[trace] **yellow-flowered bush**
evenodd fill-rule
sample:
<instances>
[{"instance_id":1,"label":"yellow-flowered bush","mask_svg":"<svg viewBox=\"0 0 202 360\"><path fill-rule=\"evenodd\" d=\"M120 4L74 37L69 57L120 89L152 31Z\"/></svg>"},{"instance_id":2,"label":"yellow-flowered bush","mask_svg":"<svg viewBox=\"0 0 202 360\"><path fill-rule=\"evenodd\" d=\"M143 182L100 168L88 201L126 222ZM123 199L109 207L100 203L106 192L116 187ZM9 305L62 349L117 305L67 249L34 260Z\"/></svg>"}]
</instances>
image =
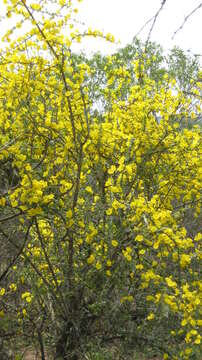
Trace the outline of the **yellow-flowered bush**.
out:
<instances>
[{"instance_id":1,"label":"yellow-flowered bush","mask_svg":"<svg viewBox=\"0 0 202 360\"><path fill-rule=\"evenodd\" d=\"M15 261L16 267L11 269L12 274L9 287L0 287L1 313L14 321L17 335L26 337L26 326L33 328L51 344L55 346L57 355L73 353L84 348L88 341L100 341L99 336L141 341L151 347L152 343L165 358L176 359L188 359L198 351L200 341L199 326L201 285L199 281L200 233L189 234L184 221L186 211L190 210L196 219L200 213L201 185L200 131L198 127L179 129L182 120L199 111L191 103L191 99L181 91L176 82L165 76L159 84L143 73L146 61L134 60L132 74L124 67L112 69L113 56L108 57L105 72L107 86L102 88L102 94L108 107L100 114L95 110L97 103L91 92L88 79L94 77L94 70L85 62L78 63L71 51L71 45L86 36L100 36L114 42L114 36L90 29L81 35L74 27L73 17L76 12L75 1L17 1L5 1L8 15L16 15L20 20L23 34L16 39L15 27L4 35L6 46L1 49L0 74L0 165L9 163L15 174L15 185L11 180L0 199L0 235L19 253ZM14 291L19 301L13 302ZM123 94L126 87L128 92L125 99ZM6 296L10 305L5 305Z\"/></svg>"}]
</instances>

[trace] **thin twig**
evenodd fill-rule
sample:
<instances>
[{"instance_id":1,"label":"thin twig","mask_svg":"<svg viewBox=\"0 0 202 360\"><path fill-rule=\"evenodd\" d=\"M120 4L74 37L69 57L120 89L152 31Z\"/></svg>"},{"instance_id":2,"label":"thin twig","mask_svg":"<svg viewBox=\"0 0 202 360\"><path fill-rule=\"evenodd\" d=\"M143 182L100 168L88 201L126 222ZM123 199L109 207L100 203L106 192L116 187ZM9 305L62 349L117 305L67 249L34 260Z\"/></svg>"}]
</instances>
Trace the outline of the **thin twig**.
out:
<instances>
[{"instance_id":1,"label":"thin twig","mask_svg":"<svg viewBox=\"0 0 202 360\"><path fill-rule=\"evenodd\" d=\"M0 219L0 223L14 219L14 218L19 216L22 215L22 212L19 212L19 213L8 216L1 218Z\"/></svg>"},{"instance_id":2,"label":"thin twig","mask_svg":"<svg viewBox=\"0 0 202 360\"><path fill-rule=\"evenodd\" d=\"M154 18L153 22L151 27L146 41L146 45L146 47L145 45L146 49L151 36L151 34L153 30L158 17L164 6L167 0L163 0L161 4L161 6L157 12L154 16L153 18Z\"/></svg>"},{"instance_id":3,"label":"thin twig","mask_svg":"<svg viewBox=\"0 0 202 360\"><path fill-rule=\"evenodd\" d=\"M31 253L29 249L25 249L29 252L29 256L23 248L22 256L28 261L28 262L34 270L37 275L38 275L40 279L42 279L44 283L47 287L51 293L54 299L56 304L58 303L58 299L55 293L52 288L52 286L49 282L43 275L31 259L30 254L31 256ZM20 246L16 244L16 241L11 239L9 235L8 236L0 226L0 232L8 241L15 249L20 250Z\"/></svg>"},{"instance_id":4,"label":"thin twig","mask_svg":"<svg viewBox=\"0 0 202 360\"><path fill-rule=\"evenodd\" d=\"M6 269L0 276L0 282L5 278L10 269L16 262L22 253L26 244L26 242L28 238L30 229L32 225L32 222L31 222L28 227L27 230L23 244L19 249L16 255L12 260L9 265L8 265Z\"/></svg>"},{"instance_id":5,"label":"thin twig","mask_svg":"<svg viewBox=\"0 0 202 360\"><path fill-rule=\"evenodd\" d=\"M148 20L146 22L140 29L136 34L134 37L135 38L137 38L147 25L153 20L155 16L153 16Z\"/></svg>"},{"instance_id":6,"label":"thin twig","mask_svg":"<svg viewBox=\"0 0 202 360\"><path fill-rule=\"evenodd\" d=\"M50 271L57 290L57 293L60 295L62 303L66 312L66 315L68 312L66 306L66 304L62 293L59 287L59 286L58 282L57 277L50 259L45 247L42 235L40 231L38 223L36 217L35 219L36 231L38 236L45 259L48 265Z\"/></svg>"},{"instance_id":7,"label":"thin twig","mask_svg":"<svg viewBox=\"0 0 202 360\"><path fill-rule=\"evenodd\" d=\"M176 35L184 26L184 25L188 20L198 9L202 7L202 3L201 3L193 10L185 17L183 22L179 28L175 31L172 37L172 41Z\"/></svg>"}]
</instances>

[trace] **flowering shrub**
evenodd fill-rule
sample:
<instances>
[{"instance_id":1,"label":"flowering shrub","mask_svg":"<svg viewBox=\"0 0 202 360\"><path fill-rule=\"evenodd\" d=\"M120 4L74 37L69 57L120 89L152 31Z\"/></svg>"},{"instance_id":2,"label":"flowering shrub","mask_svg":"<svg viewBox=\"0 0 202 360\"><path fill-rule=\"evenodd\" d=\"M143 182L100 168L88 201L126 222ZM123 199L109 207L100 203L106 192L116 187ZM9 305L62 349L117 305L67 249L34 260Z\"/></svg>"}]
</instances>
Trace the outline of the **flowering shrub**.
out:
<instances>
[{"instance_id":1,"label":"flowering shrub","mask_svg":"<svg viewBox=\"0 0 202 360\"><path fill-rule=\"evenodd\" d=\"M200 129L196 126L180 129L181 121L190 116L194 119L199 110L199 104L193 104L192 99L182 92L175 81L165 74L159 84L143 71L149 60L145 58L133 61L133 75L123 66L113 71L109 70L114 57L109 57L105 72L107 86L102 89L103 98L108 106L104 112L93 111L97 105L89 90L88 80L94 76L94 69L84 62L76 63L71 51L71 44L76 41L80 42L83 36L101 36L112 42L114 37L90 29L82 35L75 29L72 19L76 11L74 1L11 1L6 2L8 17L15 15L18 20L14 28L5 34L6 47L1 49L0 76L0 164L4 177L0 200L0 236L15 252L0 288L0 317L5 318L2 330L6 332L10 321L18 336L31 343L26 328L33 342L39 341L43 353L43 342L55 347L56 358L60 356L76 359L92 345L120 339L122 345L145 346L157 350L167 359L187 359L199 356L200 298L199 266L201 233L189 234L184 219L186 213L190 208L194 217L199 217L201 193ZM16 38L16 29L21 27L23 35ZM198 93L199 83L193 85L193 92ZM127 86L127 96L121 96Z\"/></svg>"}]
</instances>

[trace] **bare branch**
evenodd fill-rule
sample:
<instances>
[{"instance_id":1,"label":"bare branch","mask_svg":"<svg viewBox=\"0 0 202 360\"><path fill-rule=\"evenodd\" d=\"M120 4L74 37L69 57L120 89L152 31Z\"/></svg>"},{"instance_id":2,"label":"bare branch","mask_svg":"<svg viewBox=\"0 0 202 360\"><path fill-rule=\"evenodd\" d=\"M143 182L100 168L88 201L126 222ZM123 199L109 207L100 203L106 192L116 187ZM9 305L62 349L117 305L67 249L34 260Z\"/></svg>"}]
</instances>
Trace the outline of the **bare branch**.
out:
<instances>
[{"instance_id":1,"label":"bare branch","mask_svg":"<svg viewBox=\"0 0 202 360\"><path fill-rule=\"evenodd\" d=\"M177 33L183 28L185 24L188 20L198 9L202 7L202 3L201 3L193 10L185 17L183 22L179 28L175 31L172 37L172 41L173 40Z\"/></svg>"},{"instance_id":2,"label":"bare branch","mask_svg":"<svg viewBox=\"0 0 202 360\"><path fill-rule=\"evenodd\" d=\"M22 210L21 212L8 216L1 218L0 219L0 223L8 221L13 219L21 215L22 214Z\"/></svg>"},{"instance_id":3,"label":"bare branch","mask_svg":"<svg viewBox=\"0 0 202 360\"><path fill-rule=\"evenodd\" d=\"M43 273L42 273L31 259L31 252L27 248L25 252L24 249L23 247L22 253L21 255L26 259L37 275L38 275L40 279L42 279L44 283L47 287L52 295L57 305L58 302L58 299L53 289L52 290L52 285L43 275ZM11 239L11 237L5 233L3 229L0 226L0 233L5 237L3 238L7 239L10 244L16 249L20 251L21 249L19 245L17 245L15 240L13 239ZM29 252L29 256L26 252L27 251Z\"/></svg>"},{"instance_id":4,"label":"bare branch","mask_svg":"<svg viewBox=\"0 0 202 360\"><path fill-rule=\"evenodd\" d=\"M16 262L20 256L23 252L25 246L28 238L30 229L31 229L32 223L31 221L27 229L27 231L25 235L25 238L22 246L20 247L19 248L18 252L7 267L5 271L0 275L0 282L4 279L9 271Z\"/></svg>"},{"instance_id":5,"label":"bare branch","mask_svg":"<svg viewBox=\"0 0 202 360\"><path fill-rule=\"evenodd\" d=\"M38 238L40 242L43 253L50 271L57 290L57 293L60 295L62 304L64 305L64 309L67 315L68 311L67 310L65 301L62 293L59 286L58 282L57 277L50 259L48 254L46 250L42 235L40 231L38 223L36 218L35 217L36 233L37 231Z\"/></svg>"},{"instance_id":6,"label":"bare branch","mask_svg":"<svg viewBox=\"0 0 202 360\"><path fill-rule=\"evenodd\" d=\"M153 30L158 17L164 6L167 0L163 0L161 4L161 6L157 12L154 16L153 19L154 19L148 35L146 42L146 49L151 36L151 34Z\"/></svg>"},{"instance_id":7,"label":"bare branch","mask_svg":"<svg viewBox=\"0 0 202 360\"><path fill-rule=\"evenodd\" d=\"M153 16L148 20L146 22L140 29L136 34L134 37L135 38L139 36L140 34L149 23L153 20L155 16Z\"/></svg>"}]
</instances>

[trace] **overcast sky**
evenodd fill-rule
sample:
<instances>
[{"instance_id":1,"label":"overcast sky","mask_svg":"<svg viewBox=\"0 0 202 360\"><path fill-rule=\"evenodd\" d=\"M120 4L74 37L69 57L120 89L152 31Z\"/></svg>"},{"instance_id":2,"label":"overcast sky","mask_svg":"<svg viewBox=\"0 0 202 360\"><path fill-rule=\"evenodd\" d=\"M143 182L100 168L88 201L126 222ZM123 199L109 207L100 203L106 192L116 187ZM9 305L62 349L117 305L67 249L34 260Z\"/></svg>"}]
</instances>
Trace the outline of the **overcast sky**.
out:
<instances>
[{"instance_id":1,"label":"overcast sky","mask_svg":"<svg viewBox=\"0 0 202 360\"><path fill-rule=\"evenodd\" d=\"M123 45L130 42L147 20L151 18L157 12L161 5L162 0L84 0L79 6L79 18L89 26L95 27L104 31L113 33L117 40L120 39ZM172 36L176 30L183 22L185 17L195 8L201 3L201 0L167 0L165 5L157 20L156 24L152 33L151 39L161 44L166 50L176 45L186 50L190 50L195 53L202 54L202 42L201 38L202 32L202 7L191 16L185 24L182 30L177 33L172 41ZM89 41L89 39L81 46L89 51L97 50L104 51L109 51L111 45L106 46L106 43L97 41ZM151 26L151 22L141 34L141 39L146 39Z\"/></svg>"},{"instance_id":2,"label":"overcast sky","mask_svg":"<svg viewBox=\"0 0 202 360\"><path fill-rule=\"evenodd\" d=\"M112 46L104 41L86 39L79 48L90 53L93 51L110 52L114 51L116 47L120 47L132 41L132 39L146 22L149 19L157 12L161 5L162 0L83 0L83 2L78 4L79 11L78 16L79 22L84 22L86 26L112 33L116 39L122 42L116 46ZM201 0L166 0L165 6L159 15L151 35L151 40L158 42L167 50L175 45L177 45L185 50L190 50L194 53L202 55L202 42L201 38L202 32L202 7L193 14L184 25L182 30L177 33L172 41L173 34L180 26L183 22L185 17L201 3ZM140 36L142 40L146 40L152 23L150 22L145 29L141 32ZM9 27L12 26L13 18L6 20L10 23L5 24ZM2 15L3 7L3 0L0 0L0 10ZM3 29L0 27L0 35L3 35Z\"/></svg>"}]
</instances>

